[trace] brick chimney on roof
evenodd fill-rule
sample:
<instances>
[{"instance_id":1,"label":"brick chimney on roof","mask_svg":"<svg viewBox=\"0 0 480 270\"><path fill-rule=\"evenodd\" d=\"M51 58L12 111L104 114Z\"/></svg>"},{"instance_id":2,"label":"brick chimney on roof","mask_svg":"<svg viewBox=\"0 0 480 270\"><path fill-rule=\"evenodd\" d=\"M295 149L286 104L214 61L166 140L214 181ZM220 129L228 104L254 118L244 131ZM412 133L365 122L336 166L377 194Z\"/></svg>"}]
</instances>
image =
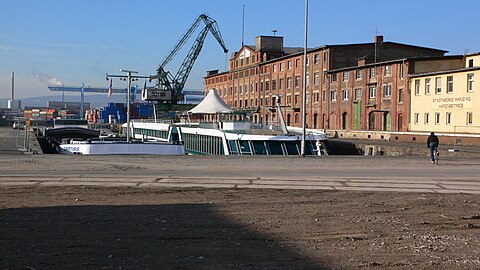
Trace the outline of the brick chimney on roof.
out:
<instances>
[{"instance_id":1,"label":"brick chimney on roof","mask_svg":"<svg viewBox=\"0 0 480 270\"><path fill-rule=\"evenodd\" d=\"M375 43L378 44L383 44L383 35L376 35L375 38Z\"/></svg>"}]
</instances>

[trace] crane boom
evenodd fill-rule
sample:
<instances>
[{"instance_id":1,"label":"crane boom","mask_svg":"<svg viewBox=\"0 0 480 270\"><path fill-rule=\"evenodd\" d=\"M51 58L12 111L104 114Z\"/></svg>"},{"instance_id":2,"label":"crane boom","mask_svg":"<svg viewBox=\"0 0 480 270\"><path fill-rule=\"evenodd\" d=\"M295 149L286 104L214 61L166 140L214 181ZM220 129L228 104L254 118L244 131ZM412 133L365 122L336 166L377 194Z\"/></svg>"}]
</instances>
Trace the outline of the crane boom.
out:
<instances>
[{"instance_id":1,"label":"crane boom","mask_svg":"<svg viewBox=\"0 0 480 270\"><path fill-rule=\"evenodd\" d=\"M211 32L226 53L228 52L218 27L216 21L204 14L201 14L177 43L174 48L157 68L157 74L153 76L150 76L150 80L157 79L157 91L163 92L163 94L151 95L157 97L165 97L160 99L175 104L183 98L181 93L192 68L202 48L208 32ZM165 70L165 65L171 61L193 33L198 27L203 20L205 26L198 35L194 43L175 75ZM158 100L157 98L149 100Z\"/></svg>"}]
</instances>

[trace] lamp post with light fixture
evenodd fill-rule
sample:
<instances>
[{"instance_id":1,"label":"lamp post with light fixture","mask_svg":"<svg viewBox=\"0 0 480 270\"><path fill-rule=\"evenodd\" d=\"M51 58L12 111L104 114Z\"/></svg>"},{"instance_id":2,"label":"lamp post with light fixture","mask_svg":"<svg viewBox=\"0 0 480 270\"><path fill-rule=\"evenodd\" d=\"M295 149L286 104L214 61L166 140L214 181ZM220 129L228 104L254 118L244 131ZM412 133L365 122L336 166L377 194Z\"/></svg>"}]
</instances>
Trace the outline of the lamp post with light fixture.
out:
<instances>
[{"instance_id":1,"label":"lamp post with light fixture","mask_svg":"<svg viewBox=\"0 0 480 270\"><path fill-rule=\"evenodd\" d=\"M127 97L127 113L126 111L127 117L127 128L126 135L127 143L130 143L130 131L131 133L130 126L130 113L131 93L131 81L134 80L138 80L138 78L142 78L146 79L151 77L149 76L140 76L132 75L134 76L131 75L139 72L135 71L123 69L120 69L120 72L124 72L128 74L124 75L112 75L106 74L106 80L108 81L109 78L119 78L124 80L128 80Z\"/></svg>"},{"instance_id":2,"label":"lamp post with light fixture","mask_svg":"<svg viewBox=\"0 0 480 270\"><path fill-rule=\"evenodd\" d=\"M307 88L306 76L307 72L307 44L308 22L308 0L306 0L305 5L305 13L304 46L303 77L303 82L302 115L302 129L301 152L301 156L305 157L306 143L306 102L307 92L306 94Z\"/></svg>"}]
</instances>

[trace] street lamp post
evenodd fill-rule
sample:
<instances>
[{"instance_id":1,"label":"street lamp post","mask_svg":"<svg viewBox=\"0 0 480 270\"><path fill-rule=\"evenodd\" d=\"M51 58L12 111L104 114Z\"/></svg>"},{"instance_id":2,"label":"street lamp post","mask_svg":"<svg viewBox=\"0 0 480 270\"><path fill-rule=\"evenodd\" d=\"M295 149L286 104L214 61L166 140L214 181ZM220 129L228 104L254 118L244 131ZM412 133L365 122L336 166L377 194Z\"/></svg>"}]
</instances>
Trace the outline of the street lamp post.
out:
<instances>
[{"instance_id":1,"label":"street lamp post","mask_svg":"<svg viewBox=\"0 0 480 270\"><path fill-rule=\"evenodd\" d=\"M128 80L127 97L127 113L126 111L127 117L127 128L126 135L127 143L130 143L130 132L131 134L130 125L131 127L130 120L130 113L131 93L131 83L132 79L144 78L145 79L150 79L150 76L141 76L131 75L139 72L135 71L123 69L120 69L120 72L124 72L128 74L124 75L112 75L106 74L106 79L114 77L117 78L124 79Z\"/></svg>"},{"instance_id":2,"label":"street lamp post","mask_svg":"<svg viewBox=\"0 0 480 270\"><path fill-rule=\"evenodd\" d=\"M125 70L121 69L120 71L122 72L126 72L128 74L127 77L128 82L127 85L127 108L127 143L130 143L130 112L131 94L131 78L132 73L139 73L135 71Z\"/></svg>"},{"instance_id":3,"label":"street lamp post","mask_svg":"<svg viewBox=\"0 0 480 270\"><path fill-rule=\"evenodd\" d=\"M303 89L302 116L302 131L301 152L301 156L305 157L306 139L306 101L307 93L306 95L307 85L306 79L307 69L307 63L306 65L307 57L307 43L308 21L308 0L306 0L305 5L305 23L304 44L304 57L303 78Z\"/></svg>"}]
</instances>

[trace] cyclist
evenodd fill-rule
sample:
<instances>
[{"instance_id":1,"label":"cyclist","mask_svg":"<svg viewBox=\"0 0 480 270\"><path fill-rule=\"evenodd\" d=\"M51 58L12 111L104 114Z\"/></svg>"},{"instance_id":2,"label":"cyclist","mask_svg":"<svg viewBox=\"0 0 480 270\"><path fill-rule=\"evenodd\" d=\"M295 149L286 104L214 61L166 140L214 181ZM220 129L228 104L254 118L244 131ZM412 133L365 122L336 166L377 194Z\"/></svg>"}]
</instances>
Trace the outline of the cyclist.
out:
<instances>
[{"instance_id":1,"label":"cyclist","mask_svg":"<svg viewBox=\"0 0 480 270\"><path fill-rule=\"evenodd\" d=\"M439 141L438 137L433 133L435 132L431 132L431 133L427 140L427 146L430 150L431 162L434 163L435 163L434 152L438 146L439 145Z\"/></svg>"}]
</instances>

